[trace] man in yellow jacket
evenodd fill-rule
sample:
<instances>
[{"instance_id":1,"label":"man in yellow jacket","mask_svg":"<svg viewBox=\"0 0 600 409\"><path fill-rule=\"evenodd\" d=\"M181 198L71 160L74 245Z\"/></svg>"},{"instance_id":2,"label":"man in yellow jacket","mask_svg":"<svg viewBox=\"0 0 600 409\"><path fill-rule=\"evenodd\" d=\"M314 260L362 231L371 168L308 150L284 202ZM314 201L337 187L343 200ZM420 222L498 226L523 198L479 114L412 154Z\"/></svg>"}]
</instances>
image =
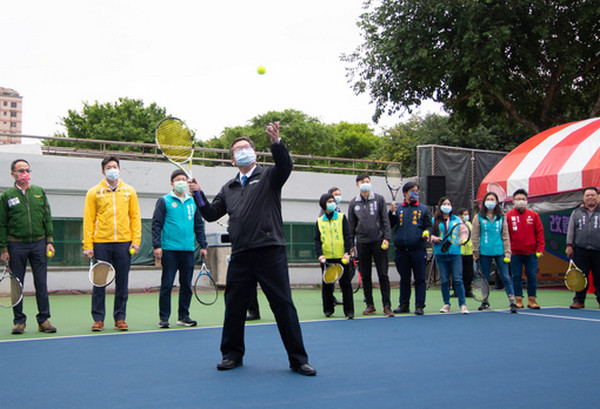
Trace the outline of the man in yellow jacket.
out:
<instances>
[{"instance_id":1,"label":"man in yellow jacket","mask_svg":"<svg viewBox=\"0 0 600 409\"><path fill-rule=\"evenodd\" d=\"M128 292L128 280L130 267L131 255L138 253L141 240L141 219L138 198L135 190L120 179L120 164L118 158L110 156L102 159L102 173L105 177L95 186L88 190L86 197L83 220L83 252L86 257L104 261L111 263L115 269L115 293L113 314L115 322L115 328L122 331L129 330L125 321ZM91 331L102 331L104 327L105 307L105 288L93 287L92 296L92 316L94 320Z\"/></svg>"}]
</instances>

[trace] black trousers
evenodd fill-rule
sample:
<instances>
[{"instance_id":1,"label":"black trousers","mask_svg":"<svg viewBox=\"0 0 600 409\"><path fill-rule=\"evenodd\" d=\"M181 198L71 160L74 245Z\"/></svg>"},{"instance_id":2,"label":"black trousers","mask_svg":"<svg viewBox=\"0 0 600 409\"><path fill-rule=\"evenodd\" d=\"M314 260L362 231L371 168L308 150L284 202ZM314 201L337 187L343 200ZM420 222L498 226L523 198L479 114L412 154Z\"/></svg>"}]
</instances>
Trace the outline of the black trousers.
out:
<instances>
[{"instance_id":1,"label":"black trousers","mask_svg":"<svg viewBox=\"0 0 600 409\"><path fill-rule=\"evenodd\" d=\"M373 305L372 280L372 262L374 261L377 271L382 299L382 303L384 307L386 306L390 307L390 285L388 273L388 251L381 248L381 242L374 242L372 243L358 243L357 247L359 262L359 268L361 276L365 301L367 305Z\"/></svg>"},{"instance_id":2,"label":"black trousers","mask_svg":"<svg viewBox=\"0 0 600 409\"><path fill-rule=\"evenodd\" d=\"M347 316L354 313L353 292L351 281L352 279L350 272L349 264L342 264L340 259L327 259L327 263L337 263L343 265L343 273L339 280L340 287L342 292L343 300L343 306L344 314ZM333 313L335 308L335 300L334 293L335 283L329 283L322 282L322 293L323 313ZM323 273L325 265L321 264L321 272Z\"/></svg>"},{"instance_id":3,"label":"black trousers","mask_svg":"<svg viewBox=\"0 0 600 409\"><path fill-rule=\"evenodd\" d=\"M290 365L298 366L308 362L308 358L303 343L297 311L292 301L286 252L286 248L282 246L269 246L232 254L228 268L225 295L225 315L221 343L221 351L224 359L241 360L245 353L244 332L246 312L258 282L268 300L276 320L278 329L289 359Z\"/></svg>"},{"instance_id":4,"label":"black trousers","mask_svg":"<svg viewBox=\"0 0 600 409\"><path fill-rule=\"evenodd\" d=\"M128 283L131 260L129 249L131 242L116 242L112 243L93 243L94 257L98 260L105 261L111 263L115 269L115 290L113 316L115 321L126 319L126 309L128 297ZM104 321L106 313L105 300L106 288L93 287L92 292L92 316L95 321Z\"/></svg>"},{"instance_id":5,"label":"black trousers","mask_svg":"<svg viewBox=\"0 0 600 409\"><path fill-rule=\"evenodd\" d=\"M589 285L589 278L590 270L592 275L596 298L600 305L600 251L594 250L588 250L580 247L574 246L574 261L578 268L585 274L588 279L588 286L583 290L575 293L573 300L575 302L585 303L587 292Z\"/></svg>"},{"instance_id":6,"label":"black trousers","mask_svg":"<svg viewBox=\"0 0 600 409\"><path fill-rule=\"evenodd\" d=\"M36 294L36 299L38 310L36 317L38 323L41 324L50 318L50 310L47 286L47 272L46 239L42 239L32 243L14 242L8 241L8 250L10 257L10 268L14 275L24 284L27 261L29 260L32 272ZM13 307L13 324L25 323L27 318L23 311L23 301Z\"/></svg>"}]
</instances>

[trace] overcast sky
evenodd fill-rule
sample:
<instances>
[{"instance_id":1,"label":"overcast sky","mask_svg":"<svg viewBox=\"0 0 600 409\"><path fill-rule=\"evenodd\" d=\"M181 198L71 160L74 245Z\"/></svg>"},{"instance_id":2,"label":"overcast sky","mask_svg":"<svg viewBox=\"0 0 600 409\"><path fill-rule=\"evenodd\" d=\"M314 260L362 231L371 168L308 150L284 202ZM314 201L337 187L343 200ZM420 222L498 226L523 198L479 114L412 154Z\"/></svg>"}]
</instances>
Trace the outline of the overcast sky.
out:
<instances>
[{"instance_id":1,"label":"overcast sky","mask_svg":"<svg viewBox=\"0 0 600 409\"><path fill-rule=\"evenodd\" d=\"M381 126L391 126L409 117L382 118L379 127L370 121L374 110L368 95L355 96L346 80L344 63L339 58L341 54L352 52L361 41L357 20L362 11L362 0L304 0L300 1L272 0L197 1L115 0L92 1L88 0L3 1L0 16L0 36L2 47L0 62L0 86L16 89L23 97L23 134L46 136L62 130L58 121L71 109L81 111L83 102L115 102L120 97L142 99L146 105L155 102L169 113L185 120L203 141L219 134L224 128L247 124L247 120L272 110L297 109L326 123L344 121L370 124L378 133ZM255 71L260 64L266 66L268 72L261 76ZM420 113L437 110L431 104Z\"/></svg>"}]
</instances>

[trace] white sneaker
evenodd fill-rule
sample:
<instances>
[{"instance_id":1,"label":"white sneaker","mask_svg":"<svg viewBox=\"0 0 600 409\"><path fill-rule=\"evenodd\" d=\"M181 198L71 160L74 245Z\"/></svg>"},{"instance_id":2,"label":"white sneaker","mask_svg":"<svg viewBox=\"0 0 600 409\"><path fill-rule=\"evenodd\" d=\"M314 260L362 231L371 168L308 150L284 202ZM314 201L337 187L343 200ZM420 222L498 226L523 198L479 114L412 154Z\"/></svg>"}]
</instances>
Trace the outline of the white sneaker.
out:
<instances>
[{"instance_id":1,"label":"white sneaker","mask_svg":"<svg viewBox=\"0 0 600 409\"><path fill-rule=\"evenodd\" d=\"M451 306L449 304L445 304L440 310L441 313L446 313L450 312Z\"/></svg>"},{"instance_id":2,"label":"white sneaker","mask_svg":"<svg viewBox=\"0 0 600 409\"><path fill-rule=\"evenodd\" d=\"M461 305L460 310L461 314L469 314L470 312L468 310L466 305L464 304L465 305Z\"/></svg>"}]
</instances>

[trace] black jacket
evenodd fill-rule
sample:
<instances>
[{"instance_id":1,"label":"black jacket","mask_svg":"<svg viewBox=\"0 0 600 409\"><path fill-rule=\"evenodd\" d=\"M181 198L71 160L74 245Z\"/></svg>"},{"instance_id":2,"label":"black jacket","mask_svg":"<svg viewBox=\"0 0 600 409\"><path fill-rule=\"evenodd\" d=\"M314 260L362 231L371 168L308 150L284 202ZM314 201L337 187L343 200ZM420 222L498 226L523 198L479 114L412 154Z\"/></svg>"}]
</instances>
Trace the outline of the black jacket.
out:
<instances>
[{"instance_id":1,"label":"black jacket","mask_svg":"<svg viewBox=\"0 0 600 409\"><path fill-rule=\"evenodd\" d=\"M210 205L203 192L200 192L206 205L199 208L204 219L210 222L217 220L226 214L229 215L228 231L232 245L232 254L252 249L269 246L286 246L281 210L281 191L284 184L291 174L293 163L285 145L281 140L279 144L271 144L271 151L276 165L264 168L258 165L243 188L239 180L239 174L223 186Z\"/></svg>"}]
</instances>

